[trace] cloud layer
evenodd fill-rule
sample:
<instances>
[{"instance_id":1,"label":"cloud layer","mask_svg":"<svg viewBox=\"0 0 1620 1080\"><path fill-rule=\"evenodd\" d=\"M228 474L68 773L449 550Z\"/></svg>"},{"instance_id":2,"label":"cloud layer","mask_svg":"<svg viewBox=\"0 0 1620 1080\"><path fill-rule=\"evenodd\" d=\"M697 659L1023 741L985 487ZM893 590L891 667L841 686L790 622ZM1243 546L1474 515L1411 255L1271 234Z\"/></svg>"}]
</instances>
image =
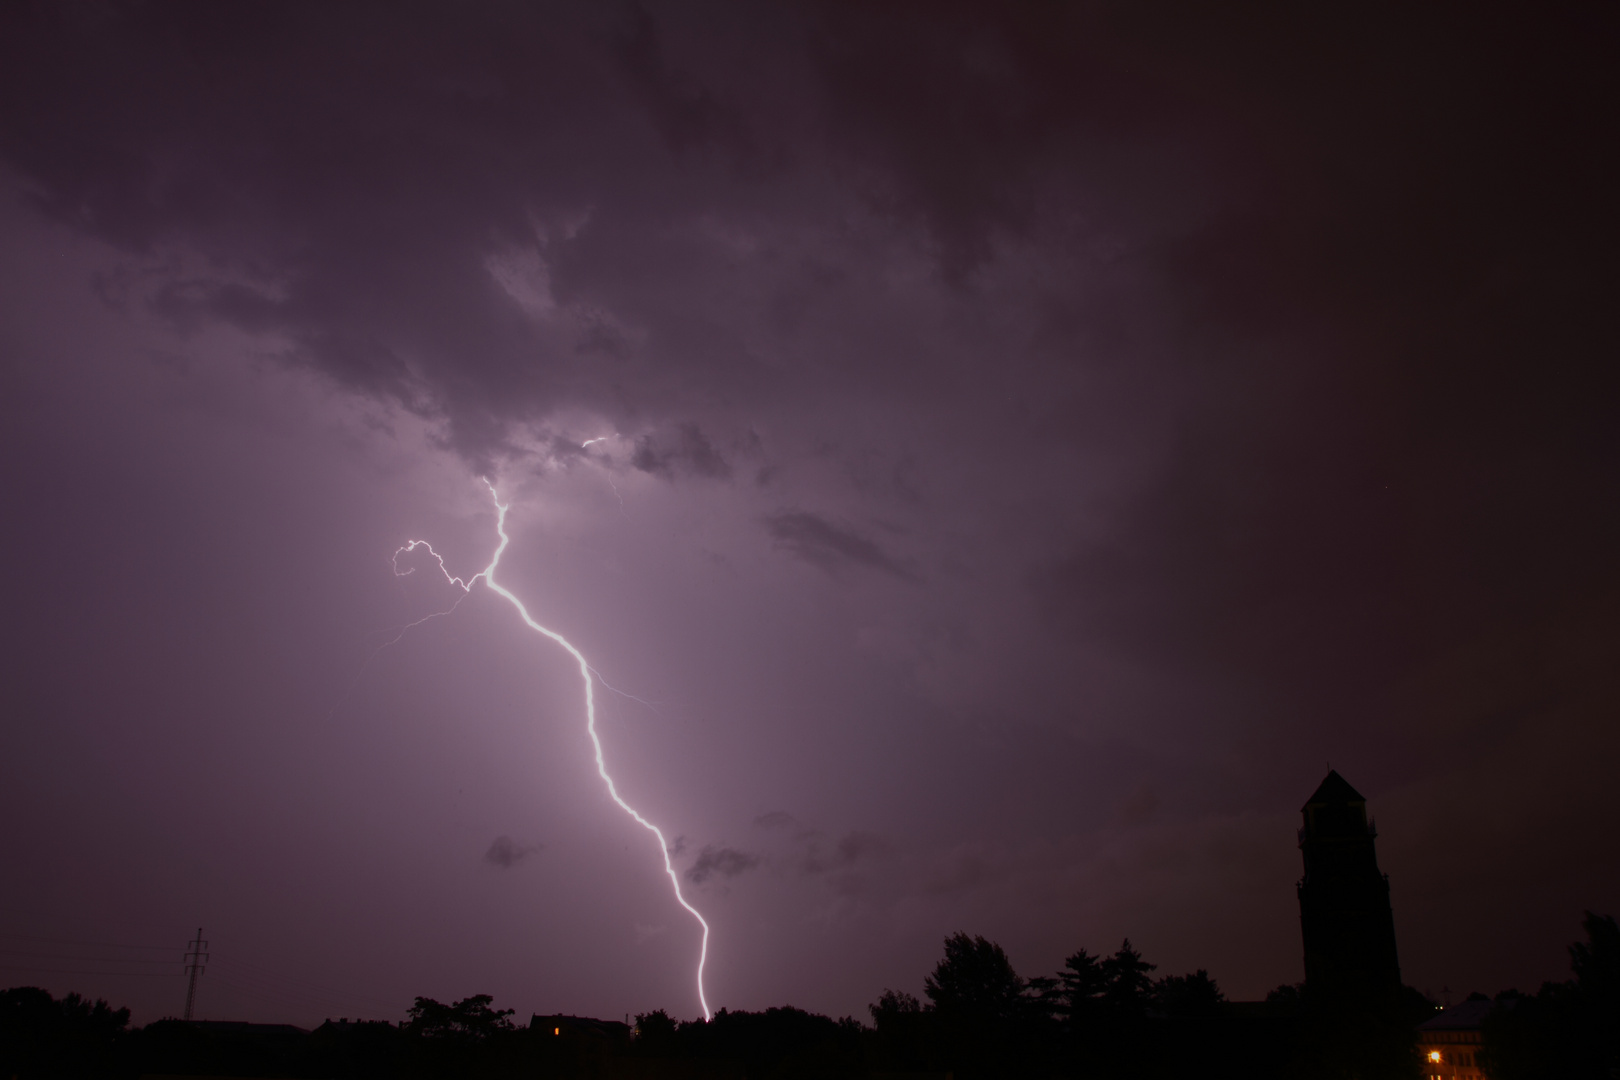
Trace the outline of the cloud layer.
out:
<instances>
[{"instance_id":1,"label":"cloud layer","mask_svg":"<svg viewBox=\"0 0 1620 1080\"><path fill-rule=\"evenodd\" d=\"M1620 825L1578 791L1617 757L1607 659L1620 637L1616 278L1611 12L1471 13L1142 4L10 5L0 17L0 147L9 216L3 383L20 419L5 432L14 580L15 743L9 813L37 821L50 791L115 790L119 769L86 753L137 732L164 764L237 779L179 817L257 820L299 773L316 826L298 879L341 881L397 911L389 935L510 903L514 925L577 928L578 954L536 930L525 946L560 970L603 1015L670 1004L614 996L628 984L688 994L687 942L587 767L573 678L473 599L372 659L377 633L450 606L425 580L396 581L382 563L402 539L430 534L474 573L491 550L485 475L514 500L506 579L609 673L602 730L625 787L699 851L687 880L707 887L735 946L715 962L739 1004L793 1001L844 1013L931 962L938 936L959 929L1005 936L1028 966L1129 934L1254 995L1293 977L1288 819L1330 761L1398 819L1386 831L1410 978L1533 983L1561 940L1554 913L1620 903L1620 878L1578 853L1525 879L1515 869ZM452 878L496 830L544 818L549 847L521 873ZM379 985L463 976L432 949L415 971L377 944ZM260 867L236 866L200 880L223 911L244 912ZM355 885L356 851L403 819L417 836ZM1457 874L1406 836L1479 851ZM499 835L484 861L509 870L532 850Z\"/></svg>"}]
</instances>

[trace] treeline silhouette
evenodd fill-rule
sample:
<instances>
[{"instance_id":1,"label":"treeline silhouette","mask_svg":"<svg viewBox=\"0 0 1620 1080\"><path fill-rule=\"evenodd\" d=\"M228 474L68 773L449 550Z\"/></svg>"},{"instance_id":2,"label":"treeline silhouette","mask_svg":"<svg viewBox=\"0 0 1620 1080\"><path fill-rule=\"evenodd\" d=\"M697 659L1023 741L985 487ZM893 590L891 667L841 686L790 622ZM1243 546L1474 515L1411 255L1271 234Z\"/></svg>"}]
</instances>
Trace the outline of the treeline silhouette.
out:
<instances>
[{"instance_id":1,"label":"treeline silhouette","mask_svg":"<svg viewBox=\"0 0 1620 1080\"><path fill-rule=\"evenodd\" d=\"M1498 995L1495 1007L1484 1021L1483 1068L1495 1080L1613 1080L1620 1075L1620 929L1614 917L1586 913L1583 926L1588 940L1570 945L1572 980L1545 983L1535 995L1521 995L1511 990Z\"/></svg>"},{"instance_id":2,"label":"treeline silhouette","mask_svg":"<svg viewBox=\"0 0 1620 1080\"><path fill-rule=\"evenodd\" d=\"M1053 977L1020 977L999 944L958 933L945 941L944 955L924 982L924 998L888 989L869 1008L870 1022L831 1018L784 1006L756 1013L722 1010L710 1021L677 1021L661 1010L637 1016L635 1025L542 1017L522 1028L486 994L447 1004L418 997L402 1023L329 1021L310 1033L284 1025L193 1024L169 1018L131 1030L128 1011L70 994L60 999L31 986L0 991L0 1077L45 1078L176 1076L323 1078L334 1080L555 1077L559 1080L796 1080L837 1077L996 1080L1018 1076L1112 1080L1211 1077L1415 1080L1423 1075L1413 1030L1435 1007L1414 990L1382 1002L1317 1001L1304 986L1280 986L1265 1002L1229 1003L1207 971L1160 977L1128 940L1109 956L1077 951ZM1545 985L1536 995L1503 994L1486 1024L1485 1066L1492 1080L1612 1079L1620 1070L1620 935L1613 918L1587 914L1587 941L1570 947L1574 979Z\"/></svg>"}]
</instances>

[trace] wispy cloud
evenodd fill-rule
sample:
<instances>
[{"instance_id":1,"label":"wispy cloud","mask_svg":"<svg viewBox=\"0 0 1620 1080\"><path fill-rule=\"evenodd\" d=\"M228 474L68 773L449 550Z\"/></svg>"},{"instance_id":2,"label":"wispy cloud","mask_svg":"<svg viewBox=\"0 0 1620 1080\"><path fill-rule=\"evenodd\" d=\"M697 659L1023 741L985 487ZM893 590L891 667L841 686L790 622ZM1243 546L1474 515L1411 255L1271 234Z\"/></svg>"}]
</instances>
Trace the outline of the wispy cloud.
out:
<instances>
[{"instance_id":1,"label":"wispy cloud","mask_svg":"<svg viewBox=\"0 0 1620 1080\"><path fill-rule=\"evenodd\" d=\"M877 834L858 830L849 832L839 840L830 852L823 849L818 842L812 841L807 847L803 865L805 872L811 874L827 874L848 868L868 857L889 853L894 849L889 842Z\"/></svg>"},{"instance_id":2,"label":"wispy cloud","mask_svg":"<svg viewBox=\"0 0 1620 1080\"><path fill-rule=\"evenodd\" d=\"M875 570L903 580L915 582L921 580L915 570L904 561L888 553L875 542L847 527L835 524L816 514L804 511L783 511L764 519L766 529L778 546L794 556L831 574L853 567Z\"/></svg>"},{"instance_id":3,"label":"wispy cloud","mask_svg":"<svg viewBox=\"0 0 1620 1080\"><path fill-rule=\"evenodd\" d=\"M696 423L680 424L672 434L644 436L638 440L630 463L643 472L671 477L678 471L713 479L728 479L731 475L731 466Z\"/></svg>"},{"instance_id":4,"label":"wispy cloud","mask_svg":"<svg viewBox=\"0 0 1620 1080\"><path fill-rule=\"evenodd\" d=\"M758 866L761 861L760 856L730 848L717 848L707 845L700 853L696 862L687 872L687 877L695 884L701 884L717 875L727 879L734 878Z\"/></svg>"},{"instance_id":5,"label":"wispy cloud","mask_svg":"<svg viewBox=\"0 0 1620 1080\"><path fill-rule=\"evenodd\" d=\"M543 845L519 845L509 836L502 835L496 837L483 857L484 862L501 869L509 869L530 855L542 849Z\"/></svg>"},{"instance_id":6,"label":"wispy cloud","mask_svg":"<svg viewBox=\"0 0 1620 1080\"><path fill-rule=\"evenodd\" d=\"M792 815L784 811L770 811L755 818L753 824L757 827L767 829L781 829L794 825L796 820Z\"/></svg>"}]
</instances>

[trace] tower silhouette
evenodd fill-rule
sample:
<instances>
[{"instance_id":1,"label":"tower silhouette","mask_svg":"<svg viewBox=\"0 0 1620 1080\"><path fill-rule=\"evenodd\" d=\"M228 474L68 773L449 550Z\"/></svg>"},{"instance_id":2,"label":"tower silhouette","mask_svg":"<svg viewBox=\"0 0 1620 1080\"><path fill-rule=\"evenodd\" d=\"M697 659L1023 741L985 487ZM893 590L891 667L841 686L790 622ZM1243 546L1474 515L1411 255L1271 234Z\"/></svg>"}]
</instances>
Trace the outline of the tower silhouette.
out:
<instances>
[{"instance_id":1,"label":"tower silhouette","mask_svg":"<svg viewBox=\"0 0 1620 1080\"><path fill-rule=\"evenodd\" d=\"M1401 986L1388 878L1378 870L1375 851L1376 826L1366 813L1366 800L1336 772L1332 770L1302 808L1304 823L1298 835L1304 862L1304 876L1297 885L1304 950L1307 992L1319 1000L1368 1000L1398 993Z\"/></svg>"}]
</instances>

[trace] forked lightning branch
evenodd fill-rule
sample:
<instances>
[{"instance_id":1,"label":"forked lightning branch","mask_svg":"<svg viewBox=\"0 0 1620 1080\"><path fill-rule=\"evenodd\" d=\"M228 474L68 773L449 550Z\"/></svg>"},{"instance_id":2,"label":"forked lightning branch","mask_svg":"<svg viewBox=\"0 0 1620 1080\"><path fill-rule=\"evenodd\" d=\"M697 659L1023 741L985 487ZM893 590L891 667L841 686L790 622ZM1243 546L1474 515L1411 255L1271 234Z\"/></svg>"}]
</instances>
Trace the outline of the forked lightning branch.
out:
<instances>
[{"instance_id":1,"label":"forked lightning branch","mask_svg":"<svg viewBox=\"0 0 1620 1080\"><path fill-rule=\"evenodd\" d=\"M548 638L565 650L577 664L584 689L586 727L594 749L596 768L614 802L656 838L677 902L696 919L703 931L696 977L698 997L706 1020L711 1017L704 990L703 979L710 928L698 910L684 897L666 838L661 830L622 798L606 767L603 749L596 727L595 698L595 675L583 654L562 635L538 623L529 613L520 599L495 580L495 572L510 540L504 526L509 505L501 502L495 487L486 480L495 507L498 542L488 567L466 580L450 574L443 560L427 541L411 540L395 552L394 573L404 576L413 573L412 569L399 570L398 556L422 549L432 556L447 581L468 594L480 578L489 589L509 602L529 629Z\"/></svg>"}]
</instances>

